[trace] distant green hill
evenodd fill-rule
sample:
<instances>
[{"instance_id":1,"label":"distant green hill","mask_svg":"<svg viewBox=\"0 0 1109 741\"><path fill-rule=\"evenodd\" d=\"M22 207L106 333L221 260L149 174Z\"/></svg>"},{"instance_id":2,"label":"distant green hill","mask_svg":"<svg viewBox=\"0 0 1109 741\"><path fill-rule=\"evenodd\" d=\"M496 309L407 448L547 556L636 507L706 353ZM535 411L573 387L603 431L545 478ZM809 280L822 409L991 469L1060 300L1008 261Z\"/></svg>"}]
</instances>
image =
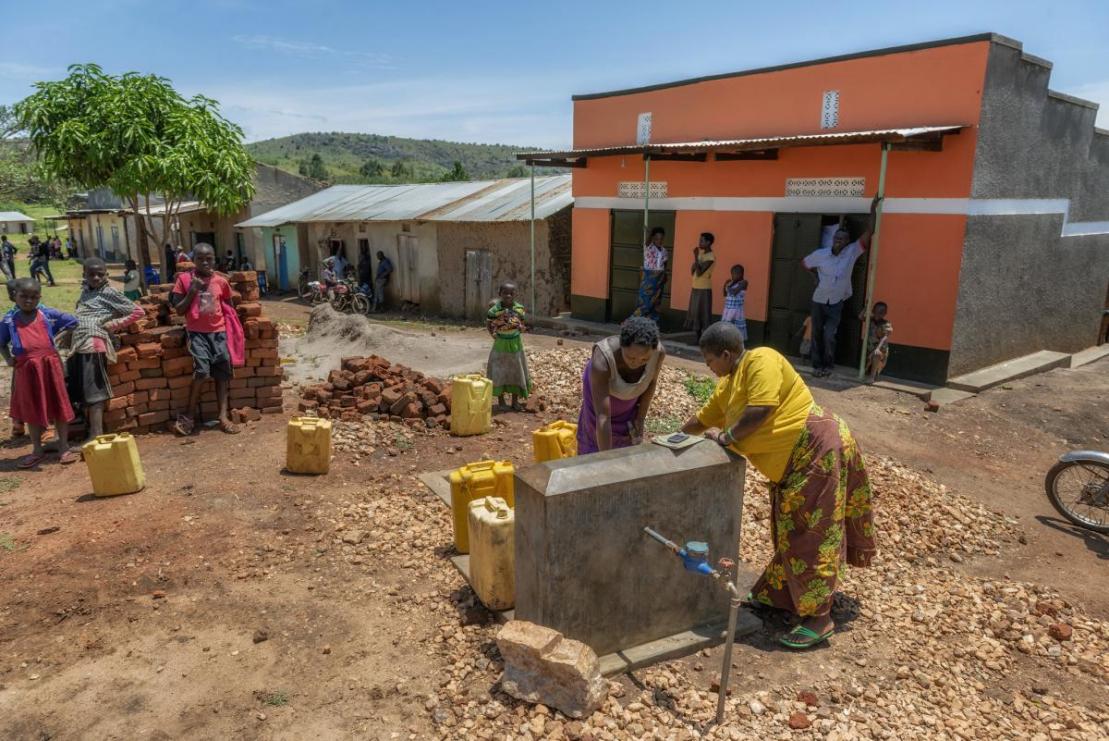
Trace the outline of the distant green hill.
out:
<instances>
[{"instance_id":1,"label":"distant green hill","mask_svg":"<svg viewBox=\"0 0 1109 741\"><path fill-rule=\"evenodd\" d=\"M536 151L529 147L463 143L368 134L335 132L331 133L304 133L247 144L247 150L260 162L333 183L372 183L425 182L445 179L487 179L526 175L526 170L514 157L518 151ZM454 168L456 162L461 164L461 173Z\"/></svg>"}]
</instances>

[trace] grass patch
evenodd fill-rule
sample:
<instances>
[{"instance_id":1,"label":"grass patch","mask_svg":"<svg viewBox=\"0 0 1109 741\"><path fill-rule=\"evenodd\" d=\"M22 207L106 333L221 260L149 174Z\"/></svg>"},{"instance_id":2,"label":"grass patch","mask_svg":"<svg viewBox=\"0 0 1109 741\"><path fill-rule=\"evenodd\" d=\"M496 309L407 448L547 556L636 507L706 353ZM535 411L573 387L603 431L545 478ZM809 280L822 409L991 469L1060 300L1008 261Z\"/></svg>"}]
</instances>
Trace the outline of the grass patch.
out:
<instances>
[{"instance_id":1,"label":"grass patch","mask_svg":"<svg viewBox=\"0 0 1109 741\"><path fill-rule=\"evenodd\" d=\"M43 284L41 304L68 312L72 312L80 295L82 275L82 266L75 260L50 260L50 268L57 284L54 288ZM28 277L30 273L30 262L25 259L29 251L24 245L16 257L16 267L17 277ZM0 311L6 312L13 306L9 299L6 290L0 290ZM122 290L122 283L117 281L112 284ZM109 270L110 277L122 271Z\"/></svg>"},{"instance_id":2,"label":"grass patch","mask_svg":"<svg viewBox=\"0 0 1109 741\"><path fill-rule=\"evenodd\" d=\"M19 547L19 546L9 532L0 532L0 551L11 552L16 551Z\"/></svg>"},{"instance_id":3,"label":"grass patch","mask_svg":"<svg viewBox=\"0 0 1109 741\"><path fill-rule=\"evenodd\" d=\"M0 494L9 493L17 489L22 484L22 479L15 477L5 476L0 478Z\"/></svg>"},{"instance_id":4,"label":"grass patch","mask_svg":"<svg viewBox=\"0 0 1109 741\"><path fill-rule=\"evenodd\" d=\"M285 692L280 691L268 693L264 696L263 701L264 704L269 706L278 707L286 706L289 701L289 695Z\"/></svg>"},{"instance_id":5,"label":"grass patch","mask_svg":"<svg viewBox=\"0 0 1109 741\"><path fill-rule=\"evenodd\" d=\"M694 376L690 375L685 379L684 385L688 393L698 401L702 405L708 401L715 389L716 383L710 378Z\"/></svg>"},{"instance_id":6,"label":"grass patch","mask_svg":"<svg viewBox=\"0 0 1109 741\"><path fill-rule=\"evenodd\" d=\"M413 443L408 439L398 433L394 437L394 447L401 451L407 451L413 448Z\"/></svg>"},{"instance_id":7,"label":"grass patch","mask_svg":"<svg viewBox=\"0 0 1109 741\"><path fill-rule=\"evenodd\" d=\"M673 433L679 430L686 420L675 417L650 417L646 423L646 433L648 437L664 434Z\"/></svg>"}]
</instances>

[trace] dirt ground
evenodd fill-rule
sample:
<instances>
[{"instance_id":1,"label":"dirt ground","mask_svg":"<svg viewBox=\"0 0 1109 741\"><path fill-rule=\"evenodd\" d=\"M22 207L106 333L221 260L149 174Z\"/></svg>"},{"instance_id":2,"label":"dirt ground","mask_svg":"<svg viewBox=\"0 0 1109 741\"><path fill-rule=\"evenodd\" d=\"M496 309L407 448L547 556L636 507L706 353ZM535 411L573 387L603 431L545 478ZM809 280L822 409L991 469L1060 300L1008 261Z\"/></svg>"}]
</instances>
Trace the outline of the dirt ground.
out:
<instances>
[{"instance_id":1,"label":"dirt ground","mask_svg":"<svg viewBox=\"0 0 1109 741\"><path fill-rule=\"evenodd\" d=\"M312 479L284 474L284 416L268 415L235 438L210 430L186 440L155 434L139 442L149 485L140 494L104 499L92 498L83 464L15 473L20 447L0 451L0 739L39 739L553 737L576 735L572 724L510 700L496 690L495 627L445 558L451 551L448 513L414 477L489 456L527 462L530 431L552 415L506 414L487 437L458 439L439 433L396 433L395 444L359 457L337 453L328 475ZM936 566L926 594L920 573L894 565L866 586L884 594L877 606L930 598L920 620L943 624L942 607L988 594L1029 593L1029 599L1060 600L1075 611L1074 623L1109 641L1103 620L1109 617L1109 540L1064 525L1043 496L1042 476L1061 451L1076 447L1109 448L1109 360L1077 370L1059 370L1008 385L932 414L914 397L834 381L814 383L818 401L845 417L866 452L897 460L985 508L992 546ZM915 661L930 674L915 690L922 698L944 686L926 657L962 656L958 634L947 628L912 645L868 609L867 594L859 594L864 616L825 650L798 656L773 650L774 622L739 646L731 738L750 737L745 725L774 722L774 737L790 737L788 692L819 683L820 709L810 713L827 728L858 720L861 705L901 680L901 662ZM1015 652L981 676L983 702L1015 714L1042 713L1045 738L1092 737L1109 728L1105 675L1076 661L1062 667L1037 654ZM720 653L716 650L619 680L616 719L591 737L696 737L699 708L665 698L679 682L708 706L708 684ZM390 324L359 350L336 352L342 334L314 346L294 345L302 364L314 358L374 352L432 373L459 363L481 367L488 345L479 329L432 324L421 338L410 325ZM976 736L923 711L905 710L905 718L919 718L917 737ZM637 717L654 703L679 720L682 733L664 732ZM893 737L877 713L852 729L858 736ZM305 310L288 305L276 319L303 327ZM1075 719L1051 723L1065 702L1076 707ZM531 337L532 347L557 347L560 339ZM423 339L444 345L422 360ZM797 737L817 737L817 725Z\"/></svg>"}]
</instances>

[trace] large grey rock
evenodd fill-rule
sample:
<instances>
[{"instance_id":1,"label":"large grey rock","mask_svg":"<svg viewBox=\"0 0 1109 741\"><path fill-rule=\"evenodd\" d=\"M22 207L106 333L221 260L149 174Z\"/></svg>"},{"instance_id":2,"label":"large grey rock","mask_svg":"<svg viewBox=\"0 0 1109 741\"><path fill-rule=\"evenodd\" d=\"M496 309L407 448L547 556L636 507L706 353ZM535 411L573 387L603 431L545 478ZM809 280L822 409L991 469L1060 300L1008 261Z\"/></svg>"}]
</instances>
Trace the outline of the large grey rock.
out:
<instances>
[{"instance_id":1,"label":"large grey rock","mask_svg":"<svg viewBox=\"0 0 1109 741\"><path fill-rule=\"evenodd\" d=\"M680 451L646 445L539 464L516 472L516 618L547 626L588 645L601 656L727 621L729 595L711 578L684 570L680 559L642 532L647 525L677 542L695 540L708 542L713 563L722 556L737 560L745 464L712 442L703 442Z\"/></svg>"},{"instance_id":2,"label":"large grey rock","mask_svg":"<svg viewBox=\"0 0 1109 741\"><path fill-rule=\"evenodd\" d=\"M514 620L507 623L497 636L497 643L504 661L503 690L517 699L553 707L572 718L583 718L593 713L602 703L607 693L607 682L602 677L597 654L585 644L565 637L556 631L525 621Z\"/></svg>"}]
</instances>

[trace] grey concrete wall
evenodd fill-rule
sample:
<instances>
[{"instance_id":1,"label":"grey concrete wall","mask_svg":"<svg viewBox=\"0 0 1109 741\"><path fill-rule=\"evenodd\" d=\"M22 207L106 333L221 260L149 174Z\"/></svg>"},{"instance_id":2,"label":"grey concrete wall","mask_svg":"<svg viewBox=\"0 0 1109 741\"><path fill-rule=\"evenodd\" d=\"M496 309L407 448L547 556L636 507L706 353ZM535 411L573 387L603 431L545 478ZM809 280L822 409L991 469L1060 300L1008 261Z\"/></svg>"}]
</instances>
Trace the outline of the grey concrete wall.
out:
<instances>
[{"instance_id":1,"label":"grey concrete wall","mask_svg":"<svg viewBox=\"0 0 1109 741\"><path fill-rule=\"evenodd\" d=\"M486 250L491 253L493 273L492 290L505 281L514 281L519 289L518 300L526 304L530 302L530 221L469 223L438 222L438 233L441 307L445 313L462 317L465 306L465 254L467 250ZM536 221L536 306L527 308L536 315L549 316L558 312L562 307L567 289L568 271L552 259L550 247L551 225L548 220Z\"/></svg>"},{"instance_id":2,"label":"grey concrete wall","mask_svg":"<svg viewBox=\"0 0 1109 741\"><path fill-rule=\"evenodd\" d=\"M541 464L517 472L515 529L516 617L550 627L585 643L601 655L726 620L728 594L709 577L685 571L679 558L641 532L646 525L679 543L697 539L709 543L711 562L723 557L736 559L742 511L744 463L713 444L702 443L678 452L650 444Z\"/></svg>"},{"instance_id":3,"label":"grey concrete wall","mask_svg":"<svg viewBox=\"0 0 1109 741\"><path fill-rule=\"evenodd\" d=\"M1109 235L1062 237L1062 215L1026 216L1000 215L968 217L948 375L956 375L1042 349L1072 352L1095 344L1109 273ZM1070 221L1109 221L1109 137L1094 131L1095 108L1048 91L1050 68L1041 60L1030 58L1013 46L995 43L990 47L971 196L980 199L1071 199Z\"/></svg>"}]
</instances>

